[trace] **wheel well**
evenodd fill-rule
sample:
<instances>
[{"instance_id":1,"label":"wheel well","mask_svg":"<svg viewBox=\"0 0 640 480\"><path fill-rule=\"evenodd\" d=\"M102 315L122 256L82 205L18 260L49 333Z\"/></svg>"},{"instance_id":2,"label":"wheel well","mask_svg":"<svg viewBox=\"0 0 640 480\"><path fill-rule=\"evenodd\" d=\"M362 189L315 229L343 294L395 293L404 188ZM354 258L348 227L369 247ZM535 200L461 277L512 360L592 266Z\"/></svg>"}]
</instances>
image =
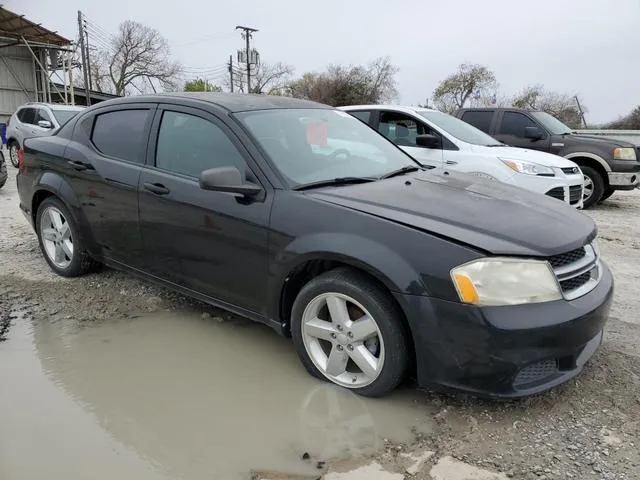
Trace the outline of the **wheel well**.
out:
<instances>
[{"instance_id":1,"label":"wheel well","mask_svg":"<svg viewBox=\"0 0 640 480\"><path fill-rule=\"evenodd\" d=\"M606 188L609 184L608 179L608 175L606 171L598 161L594 159L586 157L578 157L569 159L580 166L587 166L592 168L596 170L602 176L603 181Z\"/></svg>"},{"instance_id":2,"label":"wheel well","mask_svg":"<svg viewBox=\"0 0 640 480\"><path fill-rule=\"evenodd\" d=\"M15 143L18 144L20 143L14 138L8 138L7 141L7 146L10 146Z\"/></svg>"},{"instance_id":3,"label":"wheel well","mask_svg":"<svg viewBox=\"0 0 640 480\"><path fill-rule=\"evenodd\" d=\"M410 343L410 355L412 370L415 365L415 344L409 323L407 319L404 311L393 295L391 295L388 287L381 281L369 272L345 262L330 260L310 260L299 266L289 274L286 281L281 294L280 309L280 317L284 325L283 330L287 336L290 336L290 321L293 304L298 294L305 285L311 280L321 274L334 269L342 267L347 267L357 271L366 276L373 282L389 293L392 300L400 313L404 330Z\"/></svg>"},{"instance_id":4,"label":"wheel well","mask_svg":"<svg viewBox=\"0 0 640 480\"><path fill-rule=\"evenodd\" d=\"M32 201L32 206L31 213L34 225L36 225L36 218L38 209L40 205L46 198L50 197L55 196L53 193L46 190L38 190L34 195ZM37 230L37 225L36 228Z\"/></svg>"}]
</instances>

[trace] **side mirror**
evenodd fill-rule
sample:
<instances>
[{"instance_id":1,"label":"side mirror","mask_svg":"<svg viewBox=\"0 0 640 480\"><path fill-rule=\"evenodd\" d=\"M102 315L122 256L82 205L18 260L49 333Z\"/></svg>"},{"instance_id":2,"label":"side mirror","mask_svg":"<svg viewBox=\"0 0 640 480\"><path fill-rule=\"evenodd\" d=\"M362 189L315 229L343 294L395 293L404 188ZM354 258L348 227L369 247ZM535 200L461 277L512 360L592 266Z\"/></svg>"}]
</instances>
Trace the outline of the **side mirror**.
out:
<instances>
[{"instance_id":1,"label":"side mirror","mask_svg":"<svg viewBox=\"0 0 640 480\"><path fill-rule=\"evenodd\" d=\"M544 135L541 129L537 127L525 127L525 131L524 134L525 138L528 138L532 140L538 140L543 139Z\"/></svg>"},{"instance_id":2,"label":"side mirror","mask_svg":"<svg viewBox=\"0 0 640 480\"><path fill-rule=\"evenodd\" d=\"M442 149L442 143L441 138L437 136L432 134L425 134L416 136L416 144L422 147L434 149Z\"/></svg>"},{"instance_id":3,"label":"side mirror","mask_svg":"<svg viewBox=\"0 0 640 480\"><path fill-rule=\"evenodd\" d=\"M243 181L241 173L236 167L220 167L203 171L200 176L199 182L200 188L205 190L235 193L245 196L254 196L263 191L261 187L252 183Z\"/></svg>"},{"instance_id":4,"label":"side mirror","mask_svg":"<svg viewBox=\"0 0 640 480\"><path fill-rule=\"evenodd\" d=\"M51 129L53 126L51 122L47 120L41 120L39 121L38 122L38 126L42 128L49 129Z\"/></svg>"}]
</instances>

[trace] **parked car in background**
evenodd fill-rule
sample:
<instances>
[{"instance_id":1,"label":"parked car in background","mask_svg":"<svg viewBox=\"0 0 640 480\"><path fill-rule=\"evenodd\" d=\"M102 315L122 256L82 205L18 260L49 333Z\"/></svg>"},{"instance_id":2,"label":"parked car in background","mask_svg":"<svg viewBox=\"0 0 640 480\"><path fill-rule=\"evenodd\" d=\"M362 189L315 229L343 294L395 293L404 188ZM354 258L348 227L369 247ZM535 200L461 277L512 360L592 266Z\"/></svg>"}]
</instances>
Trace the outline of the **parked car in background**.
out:
<instances>
[{"instance_id":1,"label":"parked car in background","mask_svg":"<svg viewBox=\"0 0 640 480\"><path fill-rule=\"evenodd\" d=\"M14 167L18 167L18 148L22 145L25 138L49 135L53 131L63 125L79 112L86 107L33 102L25 104L18 108L8 120L6 128L6 140L10 158Z\"/></svg>"},{"instance_id":2,"label":"parked car in background","mask_svg":"<svg viewBox=\"0 0 640 480\"><path fill-rule=\"evenodd\" d=\"M610 197L616 190L632 190L640 184L640 147L624 141L605 137L580 135L573 133L572 129L548 113L511 108L468 108L457 111L457 117L472 125L506 144L526 149L552 153L567 158L578 164L584 176L584 207L587 208Z\"/></svg>"},{"instance_id":3,"label":"parked car in background","mask_svg":"<svg viewBox=\"0 0 640 480\"><path fill-rule=\"evenodd\" d=\"M279 96L201 93L176 93L109 100L86 109L51 136L25 139L17 180L21 208L35 229L43 256L56 274L69 277L86 273L99 261L268 325L292 339L301 361L311 374L366 396L389 394L412 371L423 388L464 390L499 397L523 396L551 388L577 375L599 347L614 288L612 277L595 244L596 226L588 216L557 200L502 183L443 169L427 170L391 142L345 112L312 102Z\"/></svg>"},{"instance_id":4,"label":"parked car in background","mask_svg":"<svg viewBox=\"0 0 640 480\"><path fill-rule=\"evenodd\" d=\"M577 208L582 208L582 193L583 177L577 165L571 161L554 155L508 147L480 130L448 114L427 108L384 105L359 105L339 108L356 117L388 138L422 164L434 167L441 167L507 183L561 200Z\"/></svg>"}]
</instances>

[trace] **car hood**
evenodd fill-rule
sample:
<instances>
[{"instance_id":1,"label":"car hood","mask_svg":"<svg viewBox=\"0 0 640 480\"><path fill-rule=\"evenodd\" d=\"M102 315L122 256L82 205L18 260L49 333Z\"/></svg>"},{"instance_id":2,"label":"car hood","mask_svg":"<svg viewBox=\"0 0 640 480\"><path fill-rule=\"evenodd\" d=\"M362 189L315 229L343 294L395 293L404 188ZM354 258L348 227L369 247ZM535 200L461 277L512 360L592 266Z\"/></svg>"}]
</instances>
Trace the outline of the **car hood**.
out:
<instances>
[{"instance_id":1,"label":"car hood","mask_svg":"<svg viewBox=\"0 0 640 480\"><path fill-rule=\"evenodd\" d=\"M456 172L444 172L441 168L363 184L328 188L305 192L317 199L355 210L414 228L476 248L491 254L534 256L548 256L567 252L584 245L596 235L596 226L589 217L561 201L499 182Z\"/></svg>"},{"instance_id":2,"label":"car hood","mask_svg":"<svg viewBox=\"0 0 640 480\"><path fill-rule=\"evenodd\" d=\"M474 150L479 151L503 158L531 162L551 167L561 168L576 167L575 163L561 156L529 149L511 147L507 146L503 147L493 147L475 146Z\"/></svg>"},{"instance_id":3,"label":"car hood","mask_svg":"<svg viewBox=\"0 0 640 480\"><path fill-rule=\"evenodd\" d=\"M608 146L612 148L621 147L636 148L637 146L630 142L618 139L605 136L594 136L572 133L566 135L565 138L569 137L571 140L587 145L594 145L602 147L606 147Z\"/></svg>"}]
</instances>

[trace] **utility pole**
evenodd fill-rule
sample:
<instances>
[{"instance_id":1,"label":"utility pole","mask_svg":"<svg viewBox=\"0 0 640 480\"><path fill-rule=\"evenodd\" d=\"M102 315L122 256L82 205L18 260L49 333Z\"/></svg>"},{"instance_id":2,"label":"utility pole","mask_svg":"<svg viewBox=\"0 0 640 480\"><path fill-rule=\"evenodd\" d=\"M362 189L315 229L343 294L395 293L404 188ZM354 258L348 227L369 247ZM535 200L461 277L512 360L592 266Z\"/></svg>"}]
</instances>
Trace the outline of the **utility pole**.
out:
<instances>
[{"instance_id":1,"label":"utility pole","mask_svg":"<svg viewBox=\"0 0 640 480\"><path fill-rule=\"evenodd\" d=\"M90 47L88 30L86 24L86 19L83 23L85 37L86 39L86 47L87 63L87 67L89 82L89 91L93 91L93 86L92 82L93 82L91 71L91 67L90 62L91 64L90 55Z\"/></svg>"},{"instance_id":2,"label":"utility pole","mask_svg":"<svg viewBox=\"0 0 640 480\"><path fill-rule=\"evenodd\" d=\"M586 122L583 110L582 109L577 95L575 95L574 98L576 102L582 121L583 125L585 129L588 128Z\"/></svg>"},{"instance_id":3,"label":"utility pole","mask_svg":"<svg viewBox=\"0 0 640 480\"><path fill-rule=\"evenodd\" d=\"M251 93L250 85L250 80L251 76L250 72L251 60L250 43L250 39L253 33L259 30L249 27L241 26L236 26L236 30L243 30L243 34L246 41L246 48L245 52L246 56L247 81L247 93Z\"/></svg>"},{"instance_id":4,"label":"utility pole","mask_svg":"<svg viewBox=\"0 0 640 480\"><path fill-rule=\"evenodd\" d=\"M82 65L84 76L86 105L89 106L91 105L89 90L89 74L87 66L87 58L85 46L85 40L83 29L83 18L82 13L79 9L78 14L78 30L81 53L82 61Z\"/></svg>"},{"instance_id":5,"label":"utility pole","mask_svg":"<svg viewBox=\"0 0 640 480\"><path fill-rule=\"evenodd\" d=\"M233 55L230 55L228 66L228 69L230 77L230 90L232 94L234 90L233 77Z\"/></svg>"}]
</instances>

